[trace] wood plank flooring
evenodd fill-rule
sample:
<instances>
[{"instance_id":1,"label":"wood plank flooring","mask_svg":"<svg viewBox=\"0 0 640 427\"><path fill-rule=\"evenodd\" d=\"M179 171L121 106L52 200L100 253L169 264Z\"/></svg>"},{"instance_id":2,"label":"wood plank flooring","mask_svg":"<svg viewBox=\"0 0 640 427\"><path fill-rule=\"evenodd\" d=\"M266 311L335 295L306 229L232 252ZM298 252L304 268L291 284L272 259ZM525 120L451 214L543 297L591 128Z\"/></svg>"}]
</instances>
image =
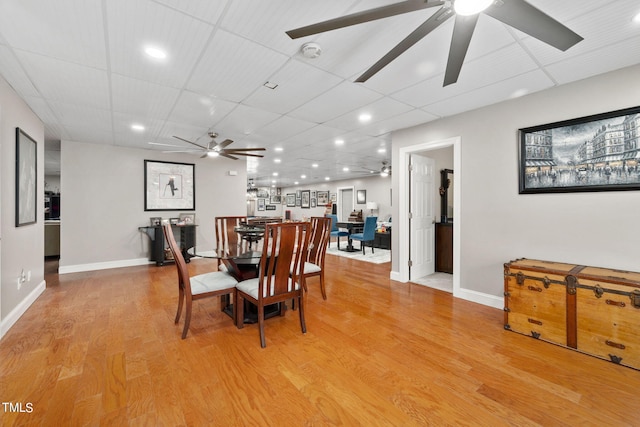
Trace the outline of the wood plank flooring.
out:
<instances>
[{"instance_id":1,"label":"wood plank flooring","mask_svg":"<svg viewBox=\"0 0 640 427\"><path fill-rule=\"evenodd\" d=\"M449 294L412 284L389 281L389 264L374 265L328 255L326 263L328 300L322 300L316 278L311 279L306 301L307 334L301 334L297 313L288 309L285 316L266 320L267 348L261 349L256 324L238 330L213 299L196 302L188 338L180 340L182 325L173 323L177 301L176 271L174 265L135 267L47 277L49 287L0 342L0 400L34 407L32 413L0 410L1 425L214 426L426 426L578 426L631 426L640 424L640 372L504 330L502 311L454 298ZM194 260L188 265L193 275L215 269L215 260Z\"/></svg>"}]
</instances>

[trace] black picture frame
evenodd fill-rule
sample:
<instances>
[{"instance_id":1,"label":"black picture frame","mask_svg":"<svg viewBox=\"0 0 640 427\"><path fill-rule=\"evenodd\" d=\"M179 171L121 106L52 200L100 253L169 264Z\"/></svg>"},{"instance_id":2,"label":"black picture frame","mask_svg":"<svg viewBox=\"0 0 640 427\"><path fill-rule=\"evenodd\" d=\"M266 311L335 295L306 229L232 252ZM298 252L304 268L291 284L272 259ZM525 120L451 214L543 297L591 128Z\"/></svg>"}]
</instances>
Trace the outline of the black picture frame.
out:
<instances>
[{"instance_id":1,"label":"black picture frame","mask_svg":"<svg viewBox=\"0 0 640 427\"><path fill-rule=\"evenodd\" d=\"M286 194L286 203L287 207L295 207L296 205L296 194L294 193L290 193Z\"/></svg>"},{"instance_id":2,"label":"black picture frame","mask_svg":"<svg viewBox=\"0 0 640 427\"><path fill-rule=\"evenodd\" d=\"M366 204L366 190L357 190L356 197L356 204Z\"/></svg>"},{"instance_id":3,"label":"black picture frame","mask_svg":"<svg viewBox=\"0 0 640 427\"><path fill-rule=\"evenodd\" d=\"M266 205L266 210L269 211L276 210L276 206L274 205Z\"/></svg>"},{"instance_id":4,"label":"black picture frame","mask_svg":"<svg viewBox=\"0 0 640 427\"><path fill-rule=\"evenodd\" d=\"M154 211L195 210L195 164L149 160L144 160L144 186L145 190L144 203L144 211Z\"/></svg>"},{"instance_id":5,"label":"black picture frame","mask_svg":"<svg viewBox=\"0 0 640 427\"><path fill-rule=\"evenodd\" d=\"M519 194L640 190L640 107L634 107L559 122L519 129Z\"/></svg>"},{"instance_id":6,"label":"black picture frame","mask_svg":"<svg viewBox=\"0 0 640 427\"><path fill-rule=\"evenodd\" d=\"M15 177L16 175L15 188L15 226L18 227L36 223L37 221L37 142L21 129L17 126L16 131Z\"/></svg>"},{"instance_id":7,"label":"black picture frame","mask_svg":"<svg viewBox=\"0 0 640 427\"><path fill-rule=\"evenodd\" d=\"M321 206L326 206L329 202L329 191L317 191L317 195L316 200L317 198L317 204Z\"/></svg>"},{"instance_id":8,"label":"black picture frame","mask_svg":"<svg viewBox=\"0 0 640 427\"><path fill-rule=\"evenodd\" d=\"M303 190L305 191L301 191L301 208L310 208L310 190Z\"/></svg>"}]
</instances>

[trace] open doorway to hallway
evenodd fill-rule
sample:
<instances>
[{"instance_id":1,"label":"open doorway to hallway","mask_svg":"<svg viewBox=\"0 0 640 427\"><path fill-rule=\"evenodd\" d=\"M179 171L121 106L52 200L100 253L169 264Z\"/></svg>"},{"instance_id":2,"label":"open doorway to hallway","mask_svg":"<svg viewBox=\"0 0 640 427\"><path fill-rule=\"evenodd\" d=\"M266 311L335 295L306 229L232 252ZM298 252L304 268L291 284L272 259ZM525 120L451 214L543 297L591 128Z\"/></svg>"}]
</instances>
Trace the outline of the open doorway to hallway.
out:
<instances>
[{"instance_id":1,"label":"open doorway to hallway","mask_svg":"<svg viewBox=\"0 0 640 427\"><path fill-rule=\"evenodd\" d=\"M460 213L460 138L451 138L446 140L434 141L401 148L398 157L399 218L398 229L400 235L408 238L399 240L398 274L400 281L416 283L455 294L460 290L459 274L460 248L459 222ZM449 244L451 252L450 268L436 268L435 260L438 249L442 249L436 242L436 230L447 228L450 237ZM425 185L412 185L412 172L409 166L414 158L427 158L434 163L431 168L423 172L431 175L428 192ZM456 178L452 183L449 195L452 201L451 206L441 207L441 170L456 171ZM415 214L414 210L426 212L418 212L427 218L422 219L424 229L432 230L432 233L414 233L416 225L411 222ZM423 270L415 270L411 267L426 261L415 257L432 257L429 262L434 261L433 268L428 271ZM419 239L421 234L430 238ZM440 215L444 211L446 215Z\"/></svg>"}]
</instances>

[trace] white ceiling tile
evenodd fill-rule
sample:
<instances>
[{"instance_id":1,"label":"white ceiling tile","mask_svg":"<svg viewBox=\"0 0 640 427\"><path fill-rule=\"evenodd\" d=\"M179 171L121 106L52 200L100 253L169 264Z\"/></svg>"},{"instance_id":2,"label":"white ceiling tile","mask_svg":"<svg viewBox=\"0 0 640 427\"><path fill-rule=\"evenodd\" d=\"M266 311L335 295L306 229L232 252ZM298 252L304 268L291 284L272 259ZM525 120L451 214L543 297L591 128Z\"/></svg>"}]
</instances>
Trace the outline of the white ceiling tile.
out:
<instances>
[{"instance_id":1,"label":"white ceiling tile","mask_svg":"<svg viewBox=\"0 0 640 427\"><path fill-rule=\"evenodd\" d=\"M106 59L102 10L100 0L60 0L52 1L30 0L2 0L0 4L0 31L5 40L14 48L81 64L90 67L106 69L107 64Z\"/></svg>"},{"instance_id":2,"label":"white ceiling tile","mask_svg":"<svg viewBox=\"0 0 640 427\"><path fill-rule=\"evenodd\" d=\"M237 107L238 103L232 102L203 95L189 91L183 91L180 96L177 103L174 108L169 119L170 121L188 124L196 126L205 126L210 127L221 120Z\"/></svg>"},{"instance_id":3,"label":"white ceiling tile","mask_svg":"<svg viewBox=\"0 0 640 427\"><path fill-rule=\"evenodd\" d=\"M356 83L346 81L322 94L299 108L290 113L291 116L316 123L323 123L370 103L382 97L382 95Z\"/></svg>"},{"instance_id":4,"label":"white ceiling tile","mask_svg":"<svg viewBox=\"0 0 640 427\"><path fill-rule=\"evenodd\" d=\"M259 138L272 141L273 143L277 143L299 134L317 125L313 123L293 118L286 116L282 116L274 121L258 129L253 136L258 136Z\"/></svg>"},{"instance_id":5,"label":"white ceiling tile","mask_svg":"<svg viewBox=\"0 0 640 427\"><path fill-rule=\"evenodd\" d=\"M562 84L577 80L640 63L640 38L633 38L616 44L612 44L604 48L585 53L545 67L558 83Z\"/></svg>"},{"instance_id":6,"label":"white ceiling tile","mask_svg":"<svg viewBox=\"0 0 640 427\"><path fill-rule=\"evenodd\" d=\"M463 94L454 98L449 98L436 103L431 104L425 108L433 114L445 117L496 103L512 97L517 93L525 88L529 94L553 86L547 75L538 69L527 73L519 75L510 79L502 80L498 82Z\"/></svg>"},{"instance_id":7,"label":"white ceiling tile","mask_svg":"<svg viewBox=\"0 0 640 427\"><path fill-rule=\"evenodd\" d=\"M107 132L95 130L88 127L67 126L66 128L68 132L68 140L77 142L97 144L101 144L114 145L114 135L111 131Z\"/></svg>"},{"instance_id":8,"label":"white ceiling tile","mask_svg":"<svg viewBox=\"0 0 640 427\"><path fill-rule=\"evenodd\" d=\"M229 0L203 1L166 0L153 0L158 3L163 4L169 7L182 12L194 18L213 24L217 23L218 20L227 6Z\"/></svg>"},{"instance_id":9,"label":"white ceiling tile","mask_svg":"<svg viewBox=\"0 0 640 427\"><path fill-rule=\"evenodd\" d=\"M381 136L393 131L411 127L438 119L440 117L419 109L414 109L385 120L378 121L362 128L359 131L368 135L375 136Z\"/></svg>"},{"instance_id":10,"label":"white ceiling tile","mask_svg":"<svg viewBox=\"0 0 640 427\"><path fill-rule=\"evenodd\" d=\"M243 102L249 105L282 114L287 113L309 101L339 84L342 79L299 60L294 59L287 62L284 67L269 77L269 81L278 85L274 90L261 86Z\"/></svg>"},{"instance_id":11,"label":"white ceiling tile","mask_svg":"<svg viewBox=\"0 0 640 427\"><path fill-rule=\"evenodd\" d=\"M29 75L42 97L50 101L60 101L69 104L75 104L107 110L111 108L109 97L109 87L107 73L103 70L25 52L17 52L17 57L28 70Z\"/></svg>"},{"instance_id":12,"label":"white ceiling tile","mask_svg":"<svg viewBox=\"0 0 640 427\"><path fill-rule=\"evenodd\" d=\"M168 7L146 0L110 0L106 3L109 40L109 52L112 72L156 83L179 88L185 84L210 37L213 27ZM164 60L153 60L144 53L145 47L151 45L166 50L168 57Z\"/></svg>"},{"instance_id":13,"label":"white ceiling tile","mask_svg":"<svg viewBox=\"0 0 640 427\"><path fill-rule=\"evenodd\" d=\"M33 85L28 75L25 70L8 47L4 46L0 46L0 73L11 85L16 92L22 97L36 97L40 95L37 90Z\"/></svg>"},{"instance_id":14,"label":"white ceiling tile","mask_svg":"<svg viewBox=\"0 0 640 427\"><path fill-rule=\"evenodd\" d=\"M362 114L370 114L371 120L376 122L405 113L415 108L388 97L377 100L371 104L365 105L357 109L327 122L325 124L329 126L349 131L363 128L369 124L369 122L361 122L358 117Z\"/></svg>"},{"instance_id":15,"label":"white ceiling tile","mask_svg":"<svg viewBox=\"0 0 640 427\"><path fill-rule=\"evenodd\" d=\"M53 101L48 103L61 124L65 126L78 126L79 122L84 127L89 127L104 132L112 132L113 128L112 124L111 111L107 109L98 109L82 105Z\"/></svg>"},{"instance_id":16,"label":"white ceiling tile","mask_svg":"<svg viewBox=\"0 0 640 427\"><path fill-rule=\"evenodd\" d=\"M142 118L149 117L167 117L175 104L179 95L179 90L171 87L164 86L119 75L113 75L111 80L112 90L113 108L115 112L138 115Z\"/></svg>"},{"instance_id":17,"label":"white ceiling tile","mask_svg":"<svg viewBox=\"0 0 640 427\"><path fill-rule=\"evenodd\" d=\"M248 40L232 34L223 30L218 30L192 75L187 87L191 90L232 101L239 102L243 100L271 77L274 72L282 67L288 60L287 56Z\"/></svg>"},{"instance_id":18,"label":"white ceiling tile","mask_svg":"<svg viewBox=\"0 0 640 427\"><path fill-rule=\"evenodd\" d=\"M224 138L239 139L244 135L250 134L268 124L276 120L280 115L266 111L249 107L244 105L240 105L223 119L215 124L215 131L219 133Z\"/></svg>"}]
</instances>

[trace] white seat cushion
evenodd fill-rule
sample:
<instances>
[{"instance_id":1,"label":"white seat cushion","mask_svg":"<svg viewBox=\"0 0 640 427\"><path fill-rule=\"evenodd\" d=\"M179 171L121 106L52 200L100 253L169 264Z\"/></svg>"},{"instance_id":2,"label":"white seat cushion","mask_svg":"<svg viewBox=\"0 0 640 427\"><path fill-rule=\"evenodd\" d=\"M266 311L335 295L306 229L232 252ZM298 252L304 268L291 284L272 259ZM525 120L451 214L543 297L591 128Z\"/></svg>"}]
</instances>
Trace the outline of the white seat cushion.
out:
<instances>
[{"instance_id":1,"label":"white seat cushion","mask_svg":"<svg viewBox=\"0 0 640 427\"><path fill-rule=\"evenodd\" d=\"M304 267L303 274L310 274L320 272L321 270L320 266L317 265L309 262L304 262Z\"/></svg>"},{"instance_id":2,"label":"white seat cushion","mask_svg":"<svg viewBox=\"0 0 640 427\"><path fill-rule=\"evenodd\" d=\"M212 272L191 277L190 279L192 294L196 295L233 287L237 284L237 280L225 272Z\"/></svg>"},{"instance_id":3,"label":"white seat cushion","mask_svg":"<svg viewBox=\"0 0 640 427\"><path fill-rule=\"evenodd\" d=\"M258 299L259 278L254 278L239 282L236 286L237 289L249 295L255 299ZM288 290L290 291L292 288L292 281L289 277L288 282ZM295 282L295 289L298 290L299 288L299 284ZM267 295L267 289L264 289L264 297L268 296ZM272 278L272 285L271 294L273 291L273 280L276 278Z\"/></svg>"}]
</instances>

